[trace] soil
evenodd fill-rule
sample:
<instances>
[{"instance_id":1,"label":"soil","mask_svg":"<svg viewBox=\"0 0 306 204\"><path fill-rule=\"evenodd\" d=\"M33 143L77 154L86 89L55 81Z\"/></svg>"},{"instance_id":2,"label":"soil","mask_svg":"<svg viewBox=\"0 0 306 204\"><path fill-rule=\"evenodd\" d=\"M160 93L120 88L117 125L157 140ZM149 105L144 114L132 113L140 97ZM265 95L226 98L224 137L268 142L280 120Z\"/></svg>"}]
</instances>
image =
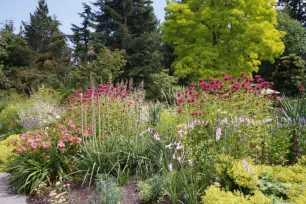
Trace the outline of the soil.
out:
<instances>
[{"instance_id":1,"label":"soil","mask_svg":"<svg viewBox=\"0 0 306 204\"><path fill-rule=\"evenodd\" d=\"M138 192L136 192L137 182L136 180L132 180L127 184L122 186L124 189L124 194L123 198L121 202L123 204L137 204L141 203L140 201L140 197Z\"/></svg>"}]
</instances>

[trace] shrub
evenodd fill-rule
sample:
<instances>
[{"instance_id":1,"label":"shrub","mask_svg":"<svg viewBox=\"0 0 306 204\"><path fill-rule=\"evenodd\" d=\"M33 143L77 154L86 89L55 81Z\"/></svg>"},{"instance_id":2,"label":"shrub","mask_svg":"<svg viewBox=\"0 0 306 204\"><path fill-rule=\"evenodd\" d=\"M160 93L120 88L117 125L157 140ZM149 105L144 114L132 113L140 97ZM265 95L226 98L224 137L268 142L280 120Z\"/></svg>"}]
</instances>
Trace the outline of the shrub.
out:
<instances>
[{"instance_id":1,"label":"shrub","mask_svg":"<svg viewBox=\"0 0 306 204\"><path fill-rule=\"evenodd\" d=\"M22 127L25 129L31 129L35 128L44 127L54 122L59 118L62 113L62 109L60 106L60 94L52 89L41 87L38 91L30 97L27 101L20 105L20 110L18 114L21 122Z\"/></svg>"},{"instance_id":2,"label":"shrub","mask_svg":"<svg viewBox=\"0 0 306 204\"><path fill-rule=\"evenodd\" d=\"M30 131L20 135L21 143L15 143L15 150L16 154L8 163L7 172L10 173L11 188L20 193L26 193L33 194L35 189L42 183L48 183L48 185L52 185L56 181L60 180L72 172L76 165L75 157L78 151L80 144L83 140L81 126L70 121L66 121L54 124L47 129L45 129Z\"/></svg>"},{"instance_id":3,"label":"shrub","mask_svg":"<svg viewBox=\"0 0 306 204\"><path fill-rule=\"evenodd\" d=\"M89 203L92 204L116 204L120 201L124 191L123 190L117 183L115 178L108 176L104 175L100 175L97 177L96 184L96 195L89 198Z\"/></svg>"},{"instance_id":4,"label":"shrub","mask_svg":"<svg viewBox=\"0 0 306 204\"><path fill-rule=\"evenodd\" d=\"M157 176L155 176L150 179L145 181L138 182L137 189L140 193L140 195L143 201L148 202L153 201L157 201L162 197L163 191L163 177Z\"/></svg>"},{"instance_id":5,"label":"shrub","mask_svg":"<svg viewBox=\"0 0 306 204\"><path fill-rule=\"evenodd\" d=\"M220 184L216 183L208 188L205 192L205 196L203 196L203 203L208 204L230 204L228 203L235 204L237 203L242 204L270 204L273 200L273 198L266 197L266 196L259 191L255 191L253 196L244 196L241 192L237 191L232 192L228 191L221 190L220 188Z\"/></svg>"},{"instance_id":6,"label":"shrub","mask_svg":"<svg viewBox=\"0 0 306 204\"><path fill-rule=\"evenodd\" d=\"M250 159L242 160L236 160L230 157L226 156L222 156L219 163L216 167L217 176L221 179L221 183L226 189L234 192L239 190L247 196L251 195L255 192L258 191L262 192L265 196L270 196L280 201L289 202L296 202L297 199L305 199L304 195L306 190L306 178L305 180L306 169L303 165L304 158L302 158L300 163L292 166L276 166L254 165Z\"/></svg>"},{"instance_id":7,"label":"shrub","mask_svg":"<svg viewBox=\"0 0 306 204\"><path fill-rule=\"evenodd\" d=\"M19 107L15 104L10 104L0 112L0 132L3 134L8 133L6 132L11 131L20 128L20 119L18 115L19 111Z\"/></svg>"},{"instance_id":8,"label":"shrub","mask_svg":"<svg viewBox=\"0 0 306 204\"><path fill-rule=\"evenodd\" d=\"M12 135L2 141L0 141L0 150L1 148L0 155L0 172L3 171L5 171L9 158L11 158L13 154L13 152L12 152L15 147L10 143L13 141L19 141L19 135Z\"/></svg>"}]
</instances>

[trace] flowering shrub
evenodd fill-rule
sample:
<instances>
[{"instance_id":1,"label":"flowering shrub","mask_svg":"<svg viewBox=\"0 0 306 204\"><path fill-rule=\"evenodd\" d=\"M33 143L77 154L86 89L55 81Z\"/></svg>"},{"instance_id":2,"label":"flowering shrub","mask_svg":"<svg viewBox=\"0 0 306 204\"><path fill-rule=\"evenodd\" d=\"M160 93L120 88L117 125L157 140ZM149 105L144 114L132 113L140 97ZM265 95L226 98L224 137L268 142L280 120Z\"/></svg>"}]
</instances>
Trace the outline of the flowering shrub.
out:
<instances>
[{"instance_id":1,"label":"flowering shrub","mask_svg":"<svg viewBox=\"0 0 306 204\"><path fill-rule=\"evenodd\" d=\"M25 129L30 129L42 127L46 126L49 124L56 122L57 119L59 119L64 109L60 105L60 95L56 91L47 88L41 87L38 92L33 95L27 100L20 105L20 110L18 113L22 127Z\"/></svg>"},{"instance_id":2,"label":"flowering shrub","mask_svg":"<svg viewBox=\"0 0 306 204\"><path fill-rule=\"evenodd\" d=\"M75 157L78 151L80 145L84 139L84 137L91 135L92 130L90 125L82 132L80 125L68 120L66 120L61 123L54 124L47 128L39 130L32 130L20 135L20 141L14 141L10 142L15 146L14 152L17 154L9 161L7 170L11 174L10 179L12 187L21 193L28 193L32 194L39 184L44 182L51 186L55 181L60 180L74 169L76 165Z\"/></svg>"},{"instance_id":3,"label":"flowering shrub","mask_svg":"<svg viewBox=\"0 0 306 204\"><path fill-rule=\"evenodd\" d=\"M115 84L109 82L105 85L101 85L97 88L93 87L88 89L83 93L81 89L78 90L68 97L66 102L69 111L68 115L71 119L81 123L81 125L91 123L93 127L93 134L97 136L98 138L103 139L111 135L122 134L128 136L139 134L139 131L144 127L142 122L145 118L144 111L145 110L144 103L145 92L143 88L143 82L139 88L134 88L132 80L129 83L119 82Z\"/></svg>"}]
</instances>

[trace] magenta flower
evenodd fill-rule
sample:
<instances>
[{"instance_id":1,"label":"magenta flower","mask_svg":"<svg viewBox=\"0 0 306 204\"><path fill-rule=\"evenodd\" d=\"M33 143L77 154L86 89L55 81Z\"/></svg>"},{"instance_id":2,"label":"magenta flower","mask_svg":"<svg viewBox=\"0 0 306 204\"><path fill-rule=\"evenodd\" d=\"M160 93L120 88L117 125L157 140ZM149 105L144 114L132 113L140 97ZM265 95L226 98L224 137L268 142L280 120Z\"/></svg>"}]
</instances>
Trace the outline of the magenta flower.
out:
<instances>
[{"instance_id":1,"label":"magenta flower","mask_svg":"<svg viewBox=\"0 0 306 204\"><path fill-rule=\"evenodd\" d=\"M299 92L303 93L305 90L305 88L304 87L300 87L299 90Z\"/></svg>"},{"instance_id":2,"label":"magenta flower","mask_svg":"<svg viewBox=\"0 0 306 204\"><path fill-rule=\"evenodd\" d=\"M221 137L222 133L222 131L220 127L219 126L216 130L216 141L219 141Z\"/></svg>"}]
</instances>

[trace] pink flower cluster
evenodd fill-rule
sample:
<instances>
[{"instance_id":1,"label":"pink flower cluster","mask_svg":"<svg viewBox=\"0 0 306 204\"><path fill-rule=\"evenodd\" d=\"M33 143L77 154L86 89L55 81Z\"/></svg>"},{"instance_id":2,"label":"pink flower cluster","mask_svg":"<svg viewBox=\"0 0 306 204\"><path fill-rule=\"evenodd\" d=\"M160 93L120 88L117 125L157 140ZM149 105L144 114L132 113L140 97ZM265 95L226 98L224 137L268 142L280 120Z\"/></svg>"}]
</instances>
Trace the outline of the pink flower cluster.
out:
<instances>
[{"instance_id":1,"label":"pink flower cluster","mask_svg":"<svg viewBox=\"0 0 306 204\"><path fill-rule=\"evenodd\" d=\"M96 104L98 103L98 99L102 96L106 97L109 100L114 100L119 99L123 100L127 98L133 93L137 91L139 91L133 87L127 85L129 84L125 83L118 83L114 84L111 82L106 83L108 84L102 84L98 86L100 87L93 87L88 89L83 93L82 89L80 89L74 92L74 93L67 97L67 99L66 103L68 104L80 106L82 104L90 103L94 102ZM134 96L136 94L133 94L133 96L134 101L139 102L141 101L140 97L136 96ZM141 88L139 88L140 91L145 91Z\"/></svg>"},{"instance_id":2,"label":"pink flower cluster","mask_svg":"<svg viewBox=\"0 0 306 204\"><path fill-rule=\"evenodd\" d=\"M177 101L176 103L178 107L178 112L181 113L184 111L182 105L190 103L195 103L200 104L205 102L202 93L206 93L213 94L221 98L221 99L227 97L232 97L233 93L237 92L238 90L240 94L251 93L255 95L259 95L262 89L266 89L269 88L270 83L266 81L258 75L255 76L255 79L249 77L245 77L245 73L241 72L240 76L235 78L230 76L223 72L222 75L223 79L219 79L209 78L207 81L202 78L199 79L198 84L191 84L188 89L187 88L183 94L181 92L177 93ZM202 112L192 112L192 116L202 116Z\"/></svg>"},{"instance_id":3,"label":"pink flower cluster","mask_svg":"<svg viewBox=\"0 0 306 204\"><path fill-rule=\"evenodd\" d=\"M67 147L71 147L71 146L80 144L82 141L82 133L80 125L76 124L69 120L66 120L65 122L53 124L50 128L46 129L36 130L30 130L23 134L20 134L20 139L21 141L19 145L18 142L11 143L16 147L13 151L16 152L34 151L42 149L48 149L52 146L56 146L60 151L66 151ZM85 131L86 131L92 134L92 130L91 126L87 126Z\"/></svg>"}]
</instances>

